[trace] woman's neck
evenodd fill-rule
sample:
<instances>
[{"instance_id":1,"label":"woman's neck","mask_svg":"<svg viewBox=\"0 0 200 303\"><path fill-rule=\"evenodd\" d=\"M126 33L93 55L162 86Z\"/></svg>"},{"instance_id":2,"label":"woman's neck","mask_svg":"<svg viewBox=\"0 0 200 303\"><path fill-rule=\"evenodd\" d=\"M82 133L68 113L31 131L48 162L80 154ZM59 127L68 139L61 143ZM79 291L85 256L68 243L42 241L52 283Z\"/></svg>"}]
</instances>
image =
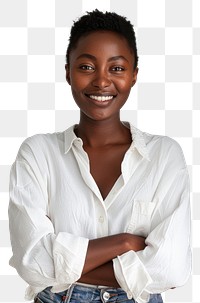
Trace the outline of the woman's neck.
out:
<instances>
[{"instance_id":1,"label":"woman's neck","mask_svg":"<svg viewBox=\"0 0 200 303\"><path fill-rule=\"evenodd\" d=\"M81 117L79 123L76 127L74 131L75 131L76 135L82 139L85 146L86 145L92 147L102 147L106 145L115 144L125 144L131 142L131 137L130 130L126 127L124 125L120 120L119 118L113 119L112 120L96 121L88 118L86 119Z\"/></svg>"}]
</instances>

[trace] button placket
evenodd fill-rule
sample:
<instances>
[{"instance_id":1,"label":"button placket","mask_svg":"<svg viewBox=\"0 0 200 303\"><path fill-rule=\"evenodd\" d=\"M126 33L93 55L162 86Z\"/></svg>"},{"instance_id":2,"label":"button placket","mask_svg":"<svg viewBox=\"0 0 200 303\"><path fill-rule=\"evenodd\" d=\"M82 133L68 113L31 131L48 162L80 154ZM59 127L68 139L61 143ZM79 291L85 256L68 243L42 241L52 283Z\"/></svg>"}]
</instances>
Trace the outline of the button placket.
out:
<instances>
[{"instance_id":1,"label":"button placket","mask_svg":"<svg viewBox=\"0 0 200 303\"><path fill-rule=\"evenodd\" d=\"M102 205L100 201L96 199L94 199L95 204L96 208L96 213L97 231L97 237L101 237L108 236L108 223L107 212L104 205Z\"/></svg>"}]
</instances>

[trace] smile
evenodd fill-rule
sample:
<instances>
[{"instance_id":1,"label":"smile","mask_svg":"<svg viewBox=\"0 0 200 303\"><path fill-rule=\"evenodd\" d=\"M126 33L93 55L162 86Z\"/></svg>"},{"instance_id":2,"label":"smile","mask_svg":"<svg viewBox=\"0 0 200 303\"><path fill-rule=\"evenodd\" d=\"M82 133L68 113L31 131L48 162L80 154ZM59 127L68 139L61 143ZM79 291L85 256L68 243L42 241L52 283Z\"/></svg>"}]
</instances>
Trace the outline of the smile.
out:
<instances>
[{"instance_id":1,"label":"smile","mask_svg":"<svg viewBox=\"0 0 200 303\"><path fill-rule=\"evenodd\" d=\"M103 102L106 101L111 100L115 97L113 96L102 96L88 95L89 98L94 100Z\"/></svg>"}]
</instances>

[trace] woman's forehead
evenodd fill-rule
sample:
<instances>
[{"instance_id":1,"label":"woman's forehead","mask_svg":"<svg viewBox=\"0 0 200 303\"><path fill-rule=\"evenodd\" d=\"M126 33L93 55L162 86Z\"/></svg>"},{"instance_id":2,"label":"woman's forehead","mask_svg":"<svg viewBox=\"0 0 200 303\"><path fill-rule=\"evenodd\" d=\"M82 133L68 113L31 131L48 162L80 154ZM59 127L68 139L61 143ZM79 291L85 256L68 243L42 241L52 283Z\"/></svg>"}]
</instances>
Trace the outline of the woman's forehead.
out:
<instances>
[{"instance_id":1,"label":"woman's forehead","mask_svg":"<svg viewBox=\"0 0 200 303\"><path fill-rule=\"evenodd\" d=\"M130 53L132 57L132 52L130 48L126 39L121 35L115 32L111 31L96 31L92 32L87 34L88 35L81 36L79 40L77 42L75 48L71 51L74 53L78 54L84 52L98 52L102 51L102 55L106 53L109 53L117 56L123 54L130 55Z\"/></svg>"},{"instance_id":2,"label":"woman's forehead","mask_svg":"<svg viewBox=\"0 0 200 303\"><path fill-rule=\"evenodd\" d=\"M87 33L83 35L78 39L77 43L84 42L84 40L92 40L93 43L98 43L99 39L100 39L102 43L104 39L107 44L107 39L111 39L112 42L115 41L115 43L119 43L119 41L126 41L126 39L120 34L114 31L106 30L97 30L99 31L94 31Z\"/></svg>"}]
</instances>

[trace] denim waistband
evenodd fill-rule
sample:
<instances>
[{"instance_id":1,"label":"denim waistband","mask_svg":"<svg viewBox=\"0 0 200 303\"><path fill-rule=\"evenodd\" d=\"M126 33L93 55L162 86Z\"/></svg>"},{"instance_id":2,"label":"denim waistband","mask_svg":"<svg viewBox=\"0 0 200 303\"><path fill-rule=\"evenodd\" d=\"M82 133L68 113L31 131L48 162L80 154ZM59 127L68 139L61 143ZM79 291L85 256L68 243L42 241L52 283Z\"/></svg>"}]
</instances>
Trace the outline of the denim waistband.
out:
<instances>
[{"instance_id":1,"label":"denim waistband","mask_svg":"<svg viewBox=\"0 0 200 303\"><path fill-rule=\"evenodd\" d=\"M84 303L88 302L89 303L93 302L98 303L116 303L136 303L134 299L128 299L127 294L121 288L117 288L107 287L99 288L99 286L95 287L95 285L87 285L82 283L80 284L73 284L68 290L58 293L51 293L51 287L49 287L44 290L37 295L34 300L35 303ZM162 298L160 294L154 294L150 296L149 303L163 303Z\"/></svg>"},{"instance_id":2,"label":"denim waistband","mask_svg":"<svg viewBox=\"0 0 200 303\"><path fill-rule=\"evenodd\" d=\"M110 286L106 286L98 285L89 284L77 282L73 283L76 285L79 285L84 287L88 287L100 289L107 288L112 288Z\"/></svg>"}]
</instances>

